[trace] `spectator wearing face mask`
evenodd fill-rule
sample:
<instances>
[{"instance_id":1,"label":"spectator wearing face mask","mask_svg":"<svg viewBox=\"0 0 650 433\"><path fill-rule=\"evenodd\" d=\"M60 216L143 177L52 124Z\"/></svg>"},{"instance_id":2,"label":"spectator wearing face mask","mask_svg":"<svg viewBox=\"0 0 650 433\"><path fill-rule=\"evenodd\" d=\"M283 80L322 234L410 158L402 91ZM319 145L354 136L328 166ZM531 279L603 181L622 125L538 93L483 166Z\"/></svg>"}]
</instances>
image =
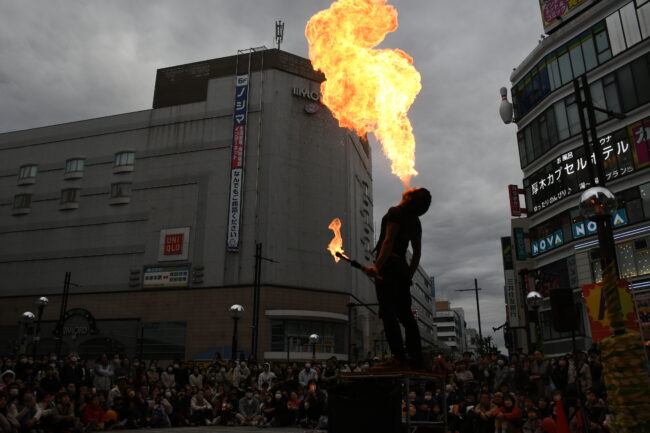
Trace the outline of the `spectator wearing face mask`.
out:
<instances>
[{"instance_id":1,"label":"spectator wearing face mask","mask_svg":"<svg viewBox=\"0 0 650 433\"><path fill-rule=\"evenodd\" d=\"M146 374L147 382L152 385L157 383L160 379L160 375L157 371L155 366L151 365L148 369Z\"/></svg>"},{"instance_id":2,"label":"spectator wearing face mask","mask_svg":"<svg viewBox=\"0 0 650 433\"><path fill-rule=\"evenodd\" d=\"M240 399L238 412L236 416L241 426L242 425L246 425L255 426L261 421L260 403L253 395L253 388L248 388L244 397Z\"/></svg>"},{"instance_id":3,"label":"spectator wearing face mask","mask_svg":"<svg viewBox=\"0 0 650 433\"><path fill-rule=\"evenodd\" d=\"M316 371L311 368L311 363L306 363L304 367L301 371L299 375L299 384L306 387L311 380L318 381L318 375Z\"/></svg>"},{"instance_id":4,"label":"spectator wearing face mask","mask_svg":"<svg viewBox=\"0 0 650 433\"><path fill-rule=\"evenodd\" d=\"M113 365L108 362L108 357L106 354L102 354L98 361L95 365L94 370L93 386L101 393L108 393L110 390L112 385L114 373Z\"/></svg>"},{"instance_id":5,"label":"spectator wearing face mask","mask_svg":"<svg viewBox=\"0 0 650 433\"><path fill-rule=\"evenodd\" d=\"M276 379L276 375L270 369L270 365L268 362L263 364L263 372L259 374L258 381L258 386L261 390L263 383L267 383L269 388L273 388L273 383Z\"/></svg>"},{"instance_id":6,"label":"spectator wearing face mask","mask_svg":"<svg viewBox=\"0 0 650 433\"><path fill-rule=\"evenodd\" d=\"M167 388L175 388L176 386L175 376L174 371L174 367L170 364L165 371L160 375L160 378L164 387Z\"/></svg>"}]
</instances>

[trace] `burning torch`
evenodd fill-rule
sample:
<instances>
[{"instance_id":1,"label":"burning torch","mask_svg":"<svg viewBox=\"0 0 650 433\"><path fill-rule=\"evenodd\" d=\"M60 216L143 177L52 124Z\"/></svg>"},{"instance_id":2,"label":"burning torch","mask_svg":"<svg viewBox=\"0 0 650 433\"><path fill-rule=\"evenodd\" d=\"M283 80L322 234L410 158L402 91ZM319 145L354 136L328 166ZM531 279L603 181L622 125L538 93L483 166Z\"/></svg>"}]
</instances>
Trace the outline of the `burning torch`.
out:
<instances>
[{"instance_id":1,"label":"burning torch","mask_svg":"<svg viewBox=\"0 0 650 433\"><path fill-rule=\"evenodd\" d=\"M330 224L328 228L334 232L334 237L330 243L327 248L330 252L334 258L337 263L342 259L348 263L349 263L351 267L361 270L365 273L364 266L357 261L347 256L342 248L341 226L342 224L339 218L335 218ZM381 277L375 276L376 279L381 279Z\"/></svg>"}]
</instances>

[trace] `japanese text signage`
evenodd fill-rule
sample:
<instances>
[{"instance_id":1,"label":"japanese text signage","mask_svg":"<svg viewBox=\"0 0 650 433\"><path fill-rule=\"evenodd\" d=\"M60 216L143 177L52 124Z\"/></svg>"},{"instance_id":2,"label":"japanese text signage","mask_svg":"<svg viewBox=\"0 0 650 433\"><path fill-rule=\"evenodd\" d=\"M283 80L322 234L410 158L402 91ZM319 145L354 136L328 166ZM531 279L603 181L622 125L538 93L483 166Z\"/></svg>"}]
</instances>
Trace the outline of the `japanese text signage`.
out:
<instances>
[{"instance_id":1,"label":"japanese text signage","mask_svg":"<svg viewBox=\"0 0 650 433\"><path fill-rule=\"evenodd\" d=\"M583 146L561 155L531 176L524 180L529 215L534 214L570 196L590 187L591 181L590 163L595 165L595 156L592 152L591 156L586 158ZM626 129L599 139L599 151L601 152L606 181L613 180L627 175L635 171L633 153Z\"/></svg>"},{"instance_id":2,"label":"japanese text signage","mask_svg":"<svg viewBox=\"0 0 650 433\"><path fill-rule=\"evenodd\" d=\"M531 254L533 257L545 252L549 251L560 246L564 244L564 239L562 230L559 230L542 238L537 240L531 241Z\"/></svg>"},{"instance_id":3,"label":"japanese text signage","mask_svg":"<svg viewBox=\"0 0 650 433\"><path fill-rule=\"evenodd\" d=\"M233 120L233 135L231 169L231 180L229 202L227 245L228 251L237 251L239 248L239 241L241 214L241 210L243 203L243 192L242 188L243 182L247 116L248 110L249 76L246 74L236 76L235 99L235 104Z\"/></svg>"},{"instance_id":4,"label":"japanese text signage","mask_svg":"<svg viewBox=\"0 0 650 433\"><path fill-rule=\"evenodd\" d=\"M144 269L143 278L143 287L146 288L171 287L186 287L189 283L189 266L167 266L163 267L148 267Z\"/></svg>"},{"instance_id":5,"label":"japanese text signage","mask_svg":"<svg viewBox=\"0 0 650 433\"><path fill-rule=\"evenodd\" d=\"M545 31L552 27L554 27L558 25L570 15L575 12L578 7L591 1L592 0L539 0L543 23Z\"/></svg>"},{"instance_id":6,"label":"japanese text signage","mask_svg":"<svg viewBox=\"0 0 650 433\"><path fill-rule=\"evenodd\" d=\"M526 260L528 257L525 244L525 237L523 228L514 228L513 230L515 241L515 246L516 256L517 260L522 261Z\"/></svg>"},{"instance_id":7,"label":"japanese text signage","mask_svg":"<svg viewBox=\"0 0 650 433\"><path fill-rule=\"evenodd\" d=\"M629 126L628 131L633 143L634 149L635 164L638 169L646 167L650 165L650 119L645 119Z\"/></svg>"},{"instance_id":8,"label":"japanese text signage","mask_svg":"<svg viewBox=\"0 0 650 433\"><path fill-rule=\"evenodd\" d=\"M509 197L511 212L511 216L516 217L521 216L522 212L519 197L519 187L516 185L508 185L508 189Z\"/></svg>"},{"instance_id":9,"label":"japanese text signage","mask_svg":"<svg viewBox=\"0 0 650 433\"><path fill-rule=\"evenodd\" d=\"M593 235L597 233L597 226L596 222L588 220L590 221L584 221L577 223L572 224L572 231L574 239L578 239L587 236ZM617 228L622 227L628 224L628 220L627 215L625 209L618 209L616 213L612 218L612 224L613 228Z\"/></svg>"}]
</instances>

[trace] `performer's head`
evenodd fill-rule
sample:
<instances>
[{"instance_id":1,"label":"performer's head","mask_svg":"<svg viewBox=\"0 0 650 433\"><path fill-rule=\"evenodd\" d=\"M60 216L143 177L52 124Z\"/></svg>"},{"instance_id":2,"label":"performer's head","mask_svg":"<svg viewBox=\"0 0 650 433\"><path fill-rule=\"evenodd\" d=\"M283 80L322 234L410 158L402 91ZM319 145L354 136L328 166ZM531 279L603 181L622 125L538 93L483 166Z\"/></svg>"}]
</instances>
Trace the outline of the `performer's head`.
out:
<instances>
[{"instance_id":1,"label":"performer's head","mask_svg":"<svg viewBox=\"0 0 650 433\"><path fill-rule=\"evenodd\" d=\"M405 191L402 196L402 200L400 204L403 208L420 216L427 212L430 206L432 198L430 192L424 188L414 187L416 188L411 188Z\"/></svg>"}]
</instances>

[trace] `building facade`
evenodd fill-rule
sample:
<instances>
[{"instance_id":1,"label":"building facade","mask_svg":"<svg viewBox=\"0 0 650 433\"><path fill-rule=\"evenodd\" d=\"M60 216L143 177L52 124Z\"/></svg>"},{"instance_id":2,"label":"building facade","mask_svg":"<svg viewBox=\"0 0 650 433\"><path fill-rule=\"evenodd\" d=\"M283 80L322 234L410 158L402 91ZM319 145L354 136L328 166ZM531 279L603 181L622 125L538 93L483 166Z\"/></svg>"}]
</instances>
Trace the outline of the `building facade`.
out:
<instances>
[{"instance_id":1,"label":"building facade","mask_svg":"<svg viewBox=\"0 0 650 433\"><path fill-rule=\"evenodd\" d=\"M602 156L606 186L617 195L619 207L612 219L620 277L628 281L639 311L647 310L650 280L650 158L648 133L650 124L650 4L647 0L613 0L609 1L583 1L566 7L560 16L547 2L540 2L545 28L547 33L510 77L525 201L525 218L513 218L509 259L504 252L505 286L509 330L506 334L510 350L532 350L535 342L549 355L573 351L571 332L557 332L553 324L549 298L550 290L561 288L573 289L577 310L576 349L585 350L591 347L595 339L588 320L588 308L599 308L584 300L582 286L599 282L601 277L600 260L595 224L582 218L577 207L581 192L595 184L589 169L594 154L588 155L583 146L583 133L589 133L589 113L585 109L586 125L582 128L573 80L587 78L588 90L581 90L581 100L590 96L594 106L610 112L595 111L596 149ZM537 311L528 311L524 297L532 289L539 291L544 298ZM645 339L650 338L646 328Z\"/></svg>"},{"instance_id":2,"label":"building facade","mask_svg":"<svg viewBox=\"0 0 650 433\"><path fill-rule=\"evenodd\" d=\"M0 134L0 244L0 271L5 276L0 287L0 342L5 348L17 340L20 313L36 309L36 298L47 295L51 301L43 312L39 353L55 349L58 337L63 353L72 349L93 357L103 350L160 359L213 357L215 350L230 358L234 325L228 307L239 303L245 310L238 322L238 355L254 354L259 359L311 359L310 334L318 333L317 359L335 355L340 359L365 355L380 336L376 315L364 307L351 312L348 303L375 303L374 288L366 276L343 263L335 263L326 248L334 234L327 227L334 217L342 219L343 248L353 257L370 263L373 238L371 155L367 141L340 127L320 100L321 75L313 70L308 60L277 50L248 51L234 56L161 69L157 73L152 109L89 120ZM55 335L54 331L60 317L64 276L71 273L66 311L76 311Z\"/></svg>"},{"instance_id":3,"label":"building facade","mask_svg":"<svg viewBox=\"0 0 650 433\"><path fill-rule=\"evenodd\" d=\"M437 337L439 342L449 347L452 353L462 354L467 349L466 334L466 325L463 308L452 308L449 301L436 301L436 305L435 320Z\"/></svg>"}]
</instances>

